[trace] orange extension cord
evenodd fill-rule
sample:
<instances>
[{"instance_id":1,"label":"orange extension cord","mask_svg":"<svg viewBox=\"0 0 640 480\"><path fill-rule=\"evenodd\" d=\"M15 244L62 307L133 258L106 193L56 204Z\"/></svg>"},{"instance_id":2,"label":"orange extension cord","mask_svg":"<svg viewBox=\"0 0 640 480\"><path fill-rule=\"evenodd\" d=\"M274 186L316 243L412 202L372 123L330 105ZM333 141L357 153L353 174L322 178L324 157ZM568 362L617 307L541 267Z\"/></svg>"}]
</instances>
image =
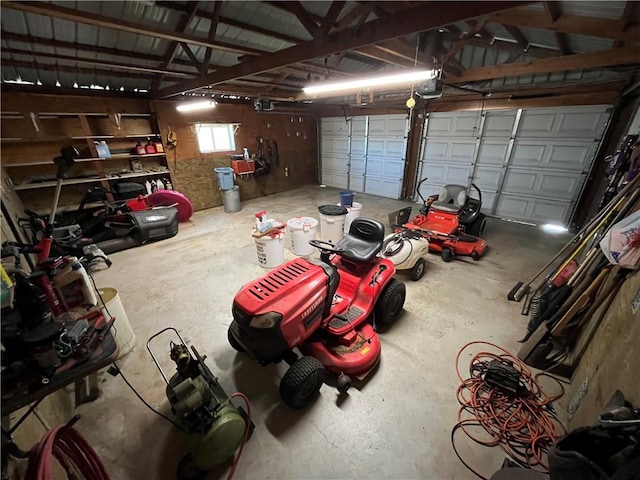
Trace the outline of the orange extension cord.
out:
<instances>
[{"instance_id":1,"label":"orange extension cord","mask_svg":"<svg viewBox=\"0 0 640 480\"><path fill-rule=\"evenodd\" d=\"M455 433L460 429L473 441L484 446L498 446L513 460L521 466L547 472L548 468L545 459L547 451L565 431L564 427L555 415L551 404L565 393L560 381L543 372L533 376L528 366L499 346L488 342L476 341L467 344L459 351L456 360L456 371L461 383L456 392L457 399L461 406L458 413L458 423L452 428L451 439L454 450L461 462L473 473L480 478L487 480L462 459L455 445ZM513 394L491 386L484 381L484 376L489 364L493 360L512 363L513 367L521 373L520 381L522 389L521 393ZM460 360L464 352L473 345L484 348L488 346L501 353L494 353L487 351L478 352L471 359L469 369L470 377L464 379L460 371ZM537 380L542 376L552 378L557 382L561 390L559 394L551 396L544 392Z\"/></svg>"}]
</instances>

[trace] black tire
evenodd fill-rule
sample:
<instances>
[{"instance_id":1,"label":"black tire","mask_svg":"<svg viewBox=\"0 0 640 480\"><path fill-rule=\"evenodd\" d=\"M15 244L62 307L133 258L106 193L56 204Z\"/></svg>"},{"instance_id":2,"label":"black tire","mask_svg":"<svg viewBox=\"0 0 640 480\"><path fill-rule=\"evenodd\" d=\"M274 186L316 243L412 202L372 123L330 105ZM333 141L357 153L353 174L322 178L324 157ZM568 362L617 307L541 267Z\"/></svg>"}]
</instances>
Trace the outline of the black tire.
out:
<instances>
[{"instance_id":1,"label":"black tire","mask_svg":"<svg viewBox=\"0 0 640 480\"><path fill-rule=\"evenodd\" d=\"M486 216L481 213L473 222L466 227L465 233L478 237L482 236L486 225Z\"/></svg>"},{"instance_id":2,"label":"black tire","mask_svg":"<svg viewBox=\"0 0 640 480\"><path fill-rule=\"evenodd\" d=\"M406 295L406 288L404 284L395 279L391 279L378 299L374 309L375 319L375 324L382 326L389 325L396 321L402 310Z\"/></svg>"},{"instance_id":3,"label":"black tire","mask_svg":"<svg viewBox=\"0 0 640 480\"><path fill-rule=\"evenodd\" d=\"M283 377L280 383L279 389L281 397L285 404L292 409L297 410L301 409L305 407L314 400L324 381L324 367L320 361L314 357L310 356L303 356L291 365Z\"/></svg>"},{"instance_id":4,"label":"black tire","mask_svg":"<svg viewBox=\"0 0 640 480\"><path fill-rule=\"evenodd\" d=\"M448 247L444 247L442 250L441 257L442 255L442 260L445 262L449 262L452 260L453 256L453 254L450 248Z\"/></svg>"},{"instance_id":5,"label":"black tire","mask_svg":"<svg viewBox=\"0 0 640 480\"><path fill-rule=\"evenodd\" d=\"M228 341L232 348L238 352L245 352L245 350L236 339L234 335L232 334L231 327L228 330Z\"/></svg>"},{"instance_id":6,"label":"black tire","mask_svg":"<svg viewBox=\"0 0 640 480\"><path fill-rule=\"evenodd\" d=\"M478 261L480 257L479 253L475 250L473 250L471 254L471 256L474 261Z\"/></svg>"},{"instance_id":7,"label":"black tire","mask_svg":"<svg viewBox=\"0 0 640 480\"><path fill-rule=\"evenodd\" d=\"M425 258L419 258L415 265L414 266L411 270L410 274L411 278L413 281L417 281L421 279L424 275L426 268L426 263L424 259Z\"/></svg>"},{"instance_id":8,"label":"black tire","mask_svg":"<svg viewBox=\"0 0 640 480\"><path fill-rule=\"evenodd\" d=\"M208 472L197 467L193 458L192 454L186 454L179 462L177 468L177 480L205 480Z\"/></svg>"},{"instance_id":9,"label":"black tire","mask_svg":"<svg viewBox=\"0 0 640 480\"><path fill-rule=\"evenodd\" d=\"M140 242L136 239L130 236L125 237L117 238L96 243L96 246L101 249L104 253L108 255L117 252L131 248L139 246Z\"/></svg>"}]
</instances>

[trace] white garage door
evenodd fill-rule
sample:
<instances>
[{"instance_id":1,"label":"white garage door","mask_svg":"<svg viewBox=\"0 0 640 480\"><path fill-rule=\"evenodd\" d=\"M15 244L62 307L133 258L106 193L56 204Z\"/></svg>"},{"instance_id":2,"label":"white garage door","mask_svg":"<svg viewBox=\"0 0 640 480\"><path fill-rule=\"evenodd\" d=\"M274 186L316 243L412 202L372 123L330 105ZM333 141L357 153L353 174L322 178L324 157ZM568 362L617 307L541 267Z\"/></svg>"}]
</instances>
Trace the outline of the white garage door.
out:
<instances>
[{"instance_id":1,"label":"white garage door","mask_svg":"<svg viewBox=\"0 0 640 480\"><path fill-rule=\"evenodd\" d=\"M421 190L423 196L434 194L445 184L476 184L483 192L483 211L503 217L535 223L567 223L580 194L608 120L611 108L607 106L586 106L499 111L491 111L481 115L477 112L435 113L428 116L424 132L420 178L429 177Z\"/></svg>"},{"instance_id":2,"label":"white garage door","mask_svg":"<svg viewBox=\"0 0 640 480\"><path fill-rule=\"evenodd\" d=\"M367 116L353 117L346 121L344 117L322 118L321 123L321 146L322 180L325 185L396 199L400 196L404 171L406 148L407 115L395 115Z\"/></svg>"}]
</instances>

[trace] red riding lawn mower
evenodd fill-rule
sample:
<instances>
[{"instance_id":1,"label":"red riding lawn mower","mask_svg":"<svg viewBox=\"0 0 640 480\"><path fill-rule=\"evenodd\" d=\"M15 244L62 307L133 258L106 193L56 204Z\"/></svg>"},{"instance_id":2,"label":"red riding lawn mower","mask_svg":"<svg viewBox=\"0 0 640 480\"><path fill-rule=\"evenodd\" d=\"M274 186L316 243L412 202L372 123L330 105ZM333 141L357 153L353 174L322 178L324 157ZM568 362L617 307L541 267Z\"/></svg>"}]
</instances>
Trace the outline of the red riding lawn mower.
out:
<instances>
[{"instance_id":1,"label":"red riding lawn mower","mask_svg":"<svg viewBox=\"0 0 640 480\"><path fill-rule=\"evenodd\" d=\"M384 226L376 220L361 217L353 220L348 234L336 244L315 239L308 242L321 251L320 260L302 257L290 261L242 287L235 297L232 310L234 319L228 330L228 342L237 351L246 352L262 366L285 360L290 366L280 382L280 394L285 404L294 409L301 409L312 401L323 384L325 370L338 376L337 386L340 393L345 395L351 384L351 376L361 377L370 372L380 359L381 345L373 326L388 326L397 319L402 310L405 299L405 285L394 279L395 267L391 261L379 256L384 240ZM303 355L300 359L293 349L298 349Z\"/></svg>"},{"instance_id":2,"label":"red riding lawn mower","mask_svg":"<svg viewBox=\"0 0 640 480\"><path fill-rule=\"evenodd\" d=\"M433 252L440 252L443 260L448 263L455 255L466 255L478 260L483 254L487 246L485 241L480 237L485 229L486 217L481 213L482 201L482 195L476 184L471 184L478 194L478 198L473 198L468 195L467 188L461 185L445 185L439 194L430 196L425 200L420 191L420 186L428 178L424 178L418 184L416 190L424 204L419 213L408 223L398 222L402 228L421 232L423 236L429 240L429 250ZM410 206L405 209L407 220L410 213Z\"/></svg>"}]
</instances>

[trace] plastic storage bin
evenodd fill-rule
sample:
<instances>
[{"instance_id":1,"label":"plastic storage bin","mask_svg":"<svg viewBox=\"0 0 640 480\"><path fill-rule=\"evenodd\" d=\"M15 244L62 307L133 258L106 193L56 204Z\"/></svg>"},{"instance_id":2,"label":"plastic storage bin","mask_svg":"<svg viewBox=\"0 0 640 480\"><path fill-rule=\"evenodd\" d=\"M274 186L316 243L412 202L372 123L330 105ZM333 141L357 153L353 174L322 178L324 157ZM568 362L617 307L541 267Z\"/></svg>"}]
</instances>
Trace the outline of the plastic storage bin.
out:
<instances>
[{"instance_id":1,"label":"plastic storage bin","mask_svg":"<svg viewBox=\"0 0 640 480\"><path fill-rule=\"evenodd\" d=\"M234 172L232 168L228 167L218 167L213 169L217 175L219 184L221 190L229 190L234 187L233 180L233 174Z\"/></svg>"}]
</instances>

